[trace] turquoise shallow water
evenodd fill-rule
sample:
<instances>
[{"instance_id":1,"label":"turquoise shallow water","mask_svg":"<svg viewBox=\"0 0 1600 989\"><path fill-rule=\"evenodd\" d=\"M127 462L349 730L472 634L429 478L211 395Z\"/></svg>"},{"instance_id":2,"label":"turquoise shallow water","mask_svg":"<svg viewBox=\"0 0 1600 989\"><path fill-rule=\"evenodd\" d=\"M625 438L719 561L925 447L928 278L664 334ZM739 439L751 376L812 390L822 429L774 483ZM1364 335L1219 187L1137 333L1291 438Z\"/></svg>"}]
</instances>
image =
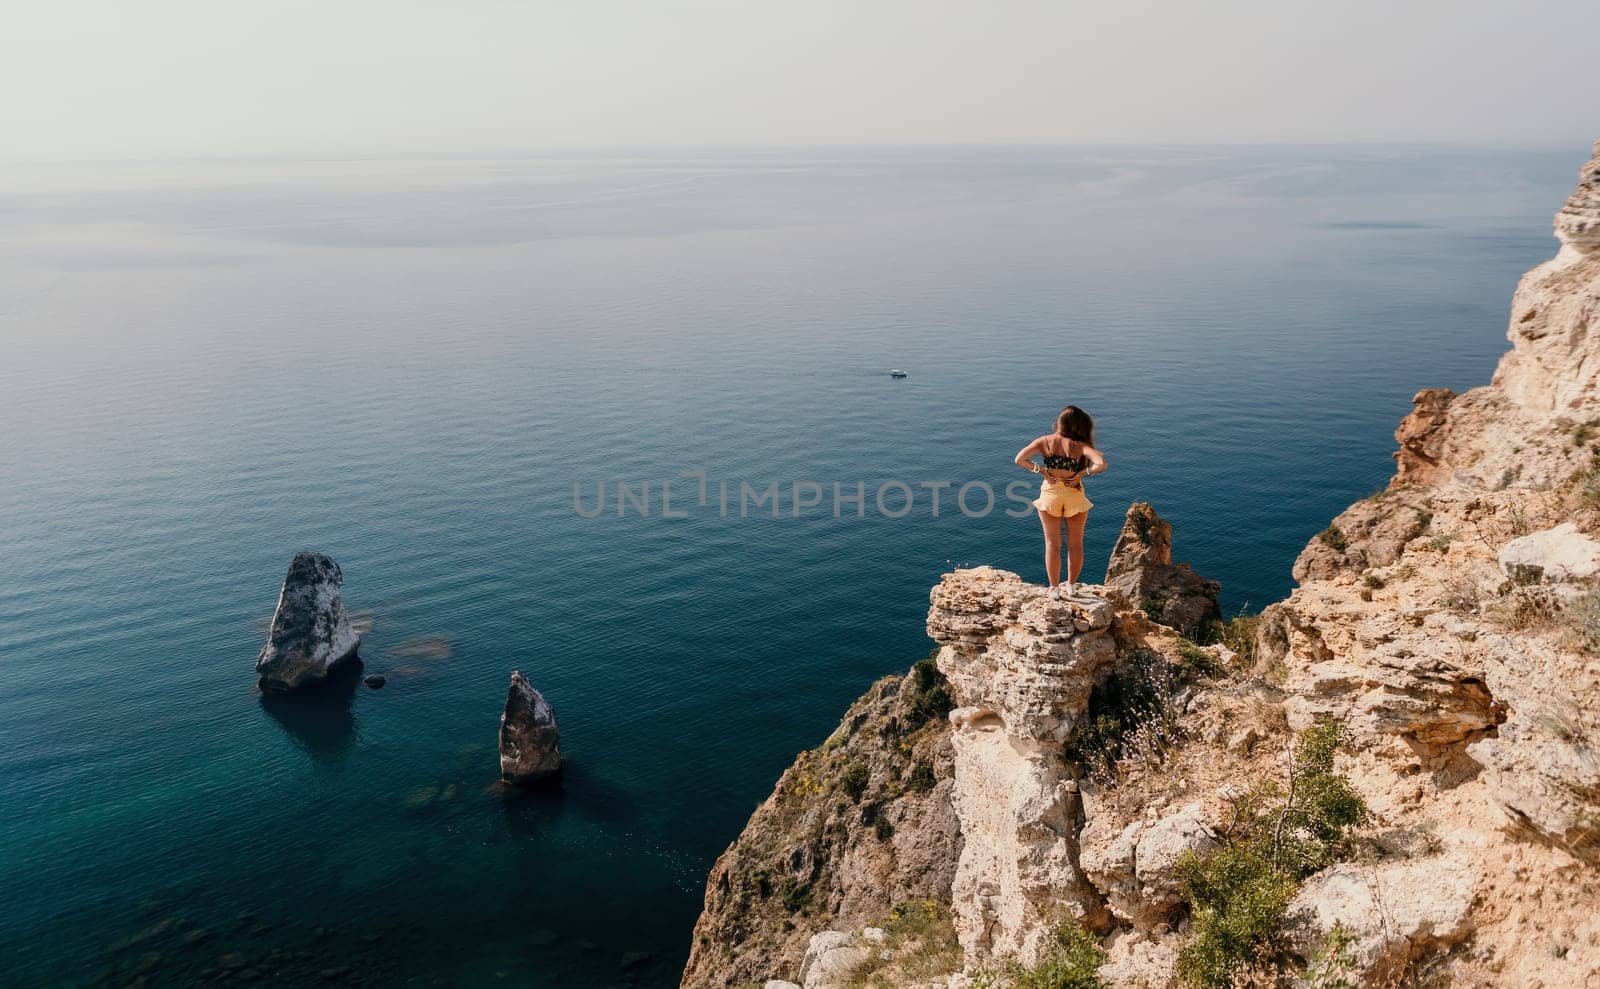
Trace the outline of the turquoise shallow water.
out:
<instances>
[{"instance_id":1,"label":"turquoise shallow water","mask_svg":"<svg viewBox=\"0 0 1600 989\"><path fill-rule=\"evenodd\" d=\"M0 566L0 984L190 983L241 970L284 985L350 982L571 987L675 984L709 865L797 750L818 742L869 681L923 656L926 591L949 566L989 562L1040 579L1035 521L952 511L950 487L935 518L924 482L1017 481L1009 458L1069 400L1095 412L1113 471L1092 482L1088 574L1098 576L1128 501L1147 498L1177 526L1177 552L1223 582L1230 610L1284 595L1294 554L1336 511L1385 483L1394 427L1418 387L1482 383L1500 352L1515 278L1555 250L1548 225L1585 150L1126 148L805 152L515 159L141 163L8 169L1 195ZM254 692L251 668L287 561L300 547L326 550L344 565L347 606L371 618L365 666L390 678L384 690L275 702ZM497 719L510 669L521 668L556 706L571 767L562 793L510 798L492 789ZM782 491L783 517L738 512L739 482ZM832 482L867 485L867 517L831 517ZM652 488L652 516L616 515L616 480ZM915 491L904 518L877 513L871 492L896 479ZM792 516L795 481L822 484L823 504ZM591 519L574 510L574 482L586 510L605 481L607 512ZM660 517L662 480L687 518ZM719 481L733 485L731 517L718 514Z\"/></svg>"}]
</instances>

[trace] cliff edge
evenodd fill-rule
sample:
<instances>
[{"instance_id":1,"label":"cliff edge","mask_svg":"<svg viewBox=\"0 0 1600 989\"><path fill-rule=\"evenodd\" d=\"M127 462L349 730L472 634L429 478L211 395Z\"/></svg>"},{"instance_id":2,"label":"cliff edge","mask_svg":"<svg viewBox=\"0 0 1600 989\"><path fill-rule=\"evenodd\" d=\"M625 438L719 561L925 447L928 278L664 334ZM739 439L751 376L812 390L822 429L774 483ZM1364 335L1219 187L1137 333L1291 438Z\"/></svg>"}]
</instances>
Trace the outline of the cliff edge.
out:
<instances>
[{"instance_id":1,"label":"cliff edge","mask_svg":"<svg viewBox=\"0 0 1600 989\"><path fill-rule=\"evenodd\" d=\"M1555 223L1560 253L1524 276L1512 302L1508 351L1488 385L1460 394L1427 388L1398 429L1397 472L1387 489L1346 509L1294 561L1297 590L1256 617L1221 624L1205 609L1216 585L1170 565L1171 533L1147 505L1131 510L1109 598L1057 602L1013 574L984 567L946 574L931 594L927 630L941 648L910 675L877 683L821 748L801 755L713 870L683 986L850 987L1289 985L1600 986L1600 663L1600 142ZM1148 592L1154 573L1193 600Z\"/></svg>"}]
</instances>

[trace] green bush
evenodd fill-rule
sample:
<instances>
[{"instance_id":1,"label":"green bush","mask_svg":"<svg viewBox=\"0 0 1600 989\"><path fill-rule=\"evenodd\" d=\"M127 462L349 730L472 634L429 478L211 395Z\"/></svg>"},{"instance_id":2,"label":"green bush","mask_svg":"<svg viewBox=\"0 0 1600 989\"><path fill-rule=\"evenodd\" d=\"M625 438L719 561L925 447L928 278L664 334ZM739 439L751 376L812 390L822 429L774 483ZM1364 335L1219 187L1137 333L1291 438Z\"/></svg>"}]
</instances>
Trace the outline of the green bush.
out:
<instances>
[{"instance_id":1,"label":"green bush","mask_svg":"<svg viewBox=\"0 0 1600 989\"><path fill-rule=\"evenodd\" d=\"M1334 768L1334 756L1340 744L1341 726L1333 720L1323 720L1300 734L1296 747L1289 790L1275 820L1259 822L1258 827L1272 824L1271 848L1275 865L1298 880L1328 866L1345 852L1347 831L1365 822L1369 812L1363 800Z\"/></svg>"},{"instance_id":2,"label":"green bush","mask_svg":"<svg viewBox=\"0 0 1600 989\"><path fill-rule=\"evenodd\" d=\"M925 762L919 762L913 769L907 781L908 788L913 792L926 793L932 790L937 783L932 764Z\"/></svg>"},{"instance_id":3,"label":"green bush","mask_svg":"<svg viewBox=\"0 0 1600 989\"><path fill-rule=\"evenodd\" d=\"M912 668L911 677L913 690L912 709L917 725L946 718L953 707L953 702L949 694L946 678L938 669L934 659L930 657L916 663Z\"/></svg>"},{"instance_id":4,"label":"green bush","mask_svg":"<svg viewBox=\"0 0 1600 989\"><path fill-rule=\"evenodd\" d=\"M1220 676L1225 671L1212 653L1188 639L1180 638L1177 643L1184 679Z\"/></svg>"},{"instance_id":5,"label":"green bush","mask_svg":"<svg viewBox=\"0 0 1600 989\"><path fill-rule=\"evenodd\" d=\"M1190 852L1177 865L1184 898L1192 909L1194 937L1179 954L1179 976L1186 984L1207 989L1225 989L1251 969L1275 966L1283 954L1280 931L1284 912L1303 878L1331 864L1347 852L1348 832L1368 819L1368 807L1333 766L1341 735L1338 723L1324 720L1303 732L1294 745L1287 784L1265 782L1235 801L1233 818L1223 836L1224 846L1203 858Z\"/></svg>"},{"instance_id":6,"label":"green bush","mask_svg":"<svg viewBox=\"0 0 1600 989\"><path fill-rule=\"evenodd\" d=\"M1062 922L1053 932L1052 942L1046 955L1037 966L1027 969L1014 965L1008 973L1013 989L1104 989L1109 985L1099 977L1097 970L1105 961L1105 953L1095 937L1074 922Z\"/></svg>"},{"instance_id":7,"label":"green bush","mask_svg":"<svg viewBox=\"0 0 1600 989\"><path fill-rule=\"evenodd\" d=\"M1250 615L1240 614L1224 625L1220 636L1222 644L1239 655L1241 664L1247 669L1254 667L1258 651L1258 633L1262 620L1260 614Z\"/></svg>"},{"instance_id":8,"label":"green bush","mask_svg":"<svg viewBox=\"0 0 1600 989\"><path fill-rule=\"evenodd\" d=\"M857 760L852 760L847 766L840 779L840 786L849 795L853 801L859 801L865 792L870 781L870 770L864 762Z\"/></svg>"},{"instance_id":9,"label":"green bush","mask_svg":"<svg viewBox=\"0 0 1600 989\"><path fill-rule=\"evenodd\" d=\"M1348 538L1337 525L1330 525L1318 534L1317 538L1326 545L1337 551L1342 552L1348 548Z\"/></svg>"},{"instance_id":10,"label":"green bush","mask_svg":"<svg viewBox=\"0 0 1600 989\"><path fill-rule=\"evenodd\" d=\"M1284 913L1295 892L1296 882L1279 871L1255 846L1227 846L1203 859L1190 852L1177 865L1185 897L1192 906L1194 938L1179 954L1178 974L1185 983L1207 989L1230 989L1238 972L1269 960L1276 952Z\"/></svg>"},{"instance_id":11,"label":"green bush","mask_svg":"<svg viewBox=\"0 0 1600 989\"><path fill-rule=\"evenodd\" d=\"M782 893L781 900L786 910L791 914L799 912L807 905L812 888L811 882L803 882L795 876L785 876L781 888Z\"/></svg>"}]
</instances>

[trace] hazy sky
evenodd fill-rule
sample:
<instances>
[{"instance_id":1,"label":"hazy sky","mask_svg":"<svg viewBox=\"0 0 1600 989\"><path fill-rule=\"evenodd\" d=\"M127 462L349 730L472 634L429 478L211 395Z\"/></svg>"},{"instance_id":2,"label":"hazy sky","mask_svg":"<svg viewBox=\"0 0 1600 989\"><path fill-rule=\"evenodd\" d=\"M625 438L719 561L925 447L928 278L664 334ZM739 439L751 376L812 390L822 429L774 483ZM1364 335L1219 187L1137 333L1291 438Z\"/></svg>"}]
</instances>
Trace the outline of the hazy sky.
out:
<instances>
[{"instance_id":1,"label":"hazy sky","mask_svg":"<svg viewBox=\"0 0 1600 989\"><path fill-rule=\"evenodd\" d=\"M89 155L230 154L840 143L1476 141L1585 144L1600 132L1592 0L965 0L749 0L744 3L586 0L0 0L0 155L35 159Z\"/></svg>"}]
</instances>

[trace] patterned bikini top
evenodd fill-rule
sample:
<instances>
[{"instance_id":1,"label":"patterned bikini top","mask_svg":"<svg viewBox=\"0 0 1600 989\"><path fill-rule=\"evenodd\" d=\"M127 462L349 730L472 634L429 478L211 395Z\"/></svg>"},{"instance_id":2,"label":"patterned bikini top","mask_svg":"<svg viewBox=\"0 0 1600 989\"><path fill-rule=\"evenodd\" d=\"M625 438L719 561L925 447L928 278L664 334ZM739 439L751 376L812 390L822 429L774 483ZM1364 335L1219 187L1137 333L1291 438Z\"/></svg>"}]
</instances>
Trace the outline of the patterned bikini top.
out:
<instances>
[{"instance_id":1,"label":"patterned bikini top","mask_svg":"<svg viewBox=\"0 0 1600 989\"><path fill-rule=\"evenodd\" d=\"M1086 469L1089 464L1087 457L1074 457L1063 455L1044 453L1042 457L1045 469L1058 470L1081 471Z\"/></svg>"}]
</instances>

